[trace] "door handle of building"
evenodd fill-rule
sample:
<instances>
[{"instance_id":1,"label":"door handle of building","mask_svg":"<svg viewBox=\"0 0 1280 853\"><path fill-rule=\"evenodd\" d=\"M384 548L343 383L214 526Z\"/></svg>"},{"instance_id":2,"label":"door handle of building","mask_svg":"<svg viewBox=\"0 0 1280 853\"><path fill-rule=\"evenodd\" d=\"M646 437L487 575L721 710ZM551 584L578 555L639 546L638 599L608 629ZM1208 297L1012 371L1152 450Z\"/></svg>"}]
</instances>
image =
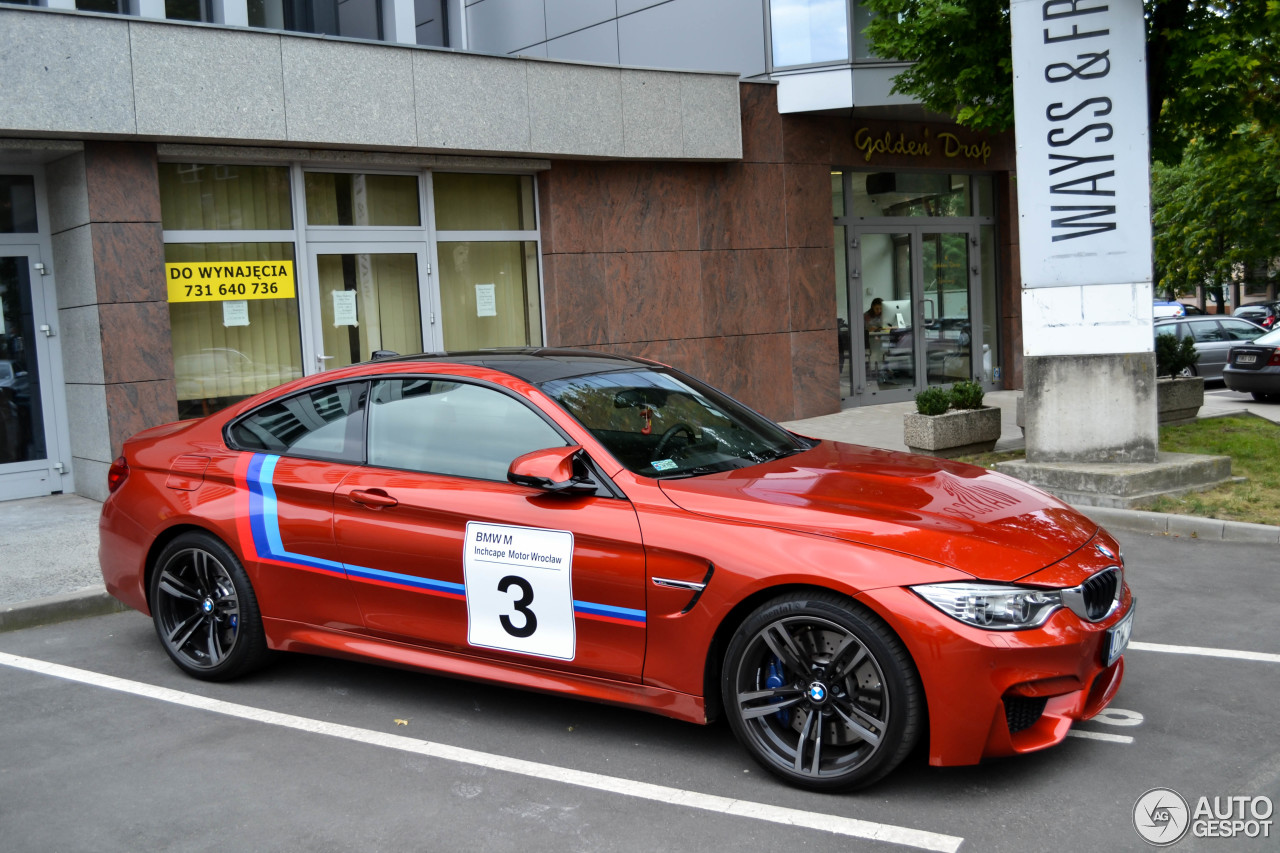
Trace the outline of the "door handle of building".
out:
<instances>
[{"instance_id":1,"label":"door handle of building","mask_svg":"<svg viewBox=\"0 0 1280 853\"><path fill-rule=\"evenodd\" d=\"M350 495L351 500L364 506L377 509L393 507L398 505L398 501L379 488L370 490L353 490Z\"/></svg>"},{"instance_id":2,"label":"door handle of building","mask_svg":"<svg viewBox=\"0 0 1280 853\"><path fill-rule=\"evenodd\" d=\"M324 368L325 366L325 362L334 358L334 356L325 355L321 354L317 354L316 357L319 367Z\"/></svg>"}]
</instances>

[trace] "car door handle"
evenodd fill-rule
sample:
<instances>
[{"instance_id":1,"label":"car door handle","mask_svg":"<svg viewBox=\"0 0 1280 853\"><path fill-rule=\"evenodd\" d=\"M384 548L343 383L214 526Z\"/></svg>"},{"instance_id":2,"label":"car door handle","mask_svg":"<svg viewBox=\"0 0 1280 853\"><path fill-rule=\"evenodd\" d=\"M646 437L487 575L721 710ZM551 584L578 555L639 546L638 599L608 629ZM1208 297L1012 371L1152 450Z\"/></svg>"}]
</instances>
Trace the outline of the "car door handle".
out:
<instances>
[{"instance_id":1,"label":"car door handle","mask_svg":"<svg viewBox=\"0 0 1280 853\"><path fill-rule=\"evenodd\" d=\"M398 505L398 501L379 488L370 490L355 490L350 493L351 500L366 507L382 509Z\"/></svg>"}]
</instances>

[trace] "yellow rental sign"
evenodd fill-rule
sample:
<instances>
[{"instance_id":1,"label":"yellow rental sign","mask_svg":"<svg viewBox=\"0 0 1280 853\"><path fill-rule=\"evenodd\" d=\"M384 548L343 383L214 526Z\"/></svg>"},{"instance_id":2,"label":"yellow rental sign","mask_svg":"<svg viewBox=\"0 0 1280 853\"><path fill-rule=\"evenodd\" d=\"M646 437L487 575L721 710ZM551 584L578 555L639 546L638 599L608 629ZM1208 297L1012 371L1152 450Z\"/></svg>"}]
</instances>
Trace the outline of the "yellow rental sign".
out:
<instances>
[{"instance_id":1,"label":"yellow rental sign","mask_svg":"<svg viewBox=\"0 0 1280 853\"><path fill-rule=\"evenodd\" d=\"M197 302L260 299L295 298L295 287L293 261L165 263L168 302Z\"/></svg>"}]
</instances>

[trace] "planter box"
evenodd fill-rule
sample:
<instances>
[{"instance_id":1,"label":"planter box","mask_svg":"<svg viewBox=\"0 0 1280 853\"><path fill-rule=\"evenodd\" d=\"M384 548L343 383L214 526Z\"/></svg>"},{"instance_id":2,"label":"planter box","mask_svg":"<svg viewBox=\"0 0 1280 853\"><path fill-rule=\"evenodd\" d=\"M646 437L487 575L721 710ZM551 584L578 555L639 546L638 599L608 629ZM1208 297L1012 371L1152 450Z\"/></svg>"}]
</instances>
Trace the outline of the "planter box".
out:
<instances>
[{"instance_id":1,"label":"planter box","mask_svg":"<svg viewBox=\"0 0 1280 853\"><path fill-rule=\"evenodd\" d=\"M912 452L921 453L947 458L974 453L992 451L1001 434L1001 412L998 407L985 406L975 410L951 410L941 415L933 416L911 413L904 416L905 443Z\"/></svg>"},{"instance_id":2,"label":"planter box","mask_svg":"<svg viewBox=\"0 0 1280 853\"><path fill-rule=\"evenodd\" d=\"M1157 394L1158 424L1165 425L1193 422L1196 418L1199 408L1204 404L1204 379L1200 377L1190 377L1173 379L1162 378L1157 381Z\"/></svg>"}]
</instances>

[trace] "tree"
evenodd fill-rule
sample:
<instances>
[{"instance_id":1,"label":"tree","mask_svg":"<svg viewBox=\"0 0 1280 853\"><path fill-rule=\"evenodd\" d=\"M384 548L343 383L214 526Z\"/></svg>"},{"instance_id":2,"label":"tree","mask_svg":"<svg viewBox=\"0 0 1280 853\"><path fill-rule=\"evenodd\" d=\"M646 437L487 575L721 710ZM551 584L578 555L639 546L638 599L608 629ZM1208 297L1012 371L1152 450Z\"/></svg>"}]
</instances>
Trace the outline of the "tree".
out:
<instances>
[{"instance_id":1,"label":"tree","mask_svg":"<svg viewBox=\"0 0 1280 853\"><path fill-rule=\"evenodd\" d=\"M1194 138L1210 145L1225 144L1241 124L1274 133L1280 125L1280 0L1145 0L1152 157L1167 163L1178 163L1182 148ZM1008 0L863 0L877 15L866 30L878 55L914 62L895 80L894 91L914 96L927 108L953 116L962 125L985 130L1005 130L1013 126L1012 68Z\"/></svg>"},{"instance_id":2,"label":"tree","mask_svg":"<svg viewBox=\"0 0 1280 853\"><path fill-rule=\"evenodd\" d=\"M1256 124L1239 129L1212 146L1198 139L1186 144L1181 161L1175 165L1154 164L1152 174L1153 229L1157 288L1169 292L1192 291L1202 283L1223 312L1223 288L1238 273L1267 267L1272 259L1280 257L1280 144L1274 134L1261 132Z\"/></svg>"}]
</instances>

